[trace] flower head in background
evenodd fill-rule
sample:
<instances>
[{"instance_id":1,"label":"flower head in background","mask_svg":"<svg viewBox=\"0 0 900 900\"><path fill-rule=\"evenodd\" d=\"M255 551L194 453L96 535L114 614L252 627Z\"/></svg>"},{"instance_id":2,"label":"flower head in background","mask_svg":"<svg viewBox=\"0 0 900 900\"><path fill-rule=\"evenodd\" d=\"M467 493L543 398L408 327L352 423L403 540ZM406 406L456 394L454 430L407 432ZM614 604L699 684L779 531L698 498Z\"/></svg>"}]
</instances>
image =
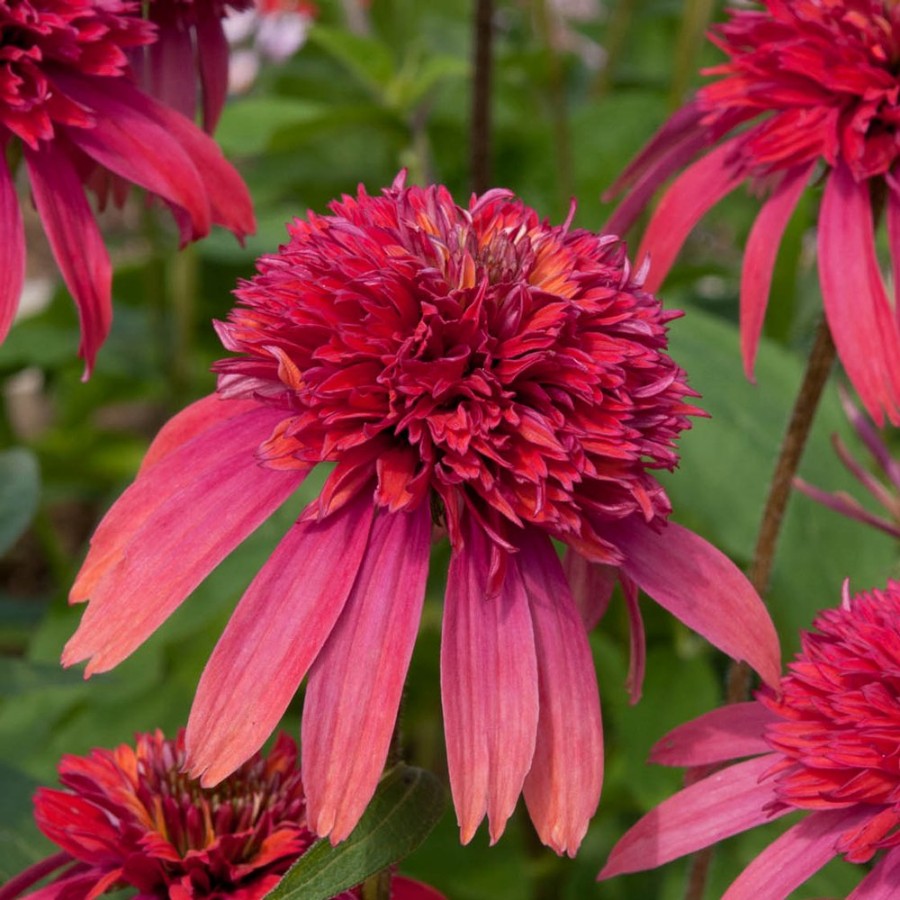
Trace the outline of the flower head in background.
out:
<instances>
[{"instance_id":1,"label":"flower head in background","mask_svg":"<svg viewBox=\"0 0 900 900\"><path fill-rule=\"evenodd\" d=\"M212 141L185 118L139 91L130 76L127 53L154 41L154 29L135 15L135 5L117 0L0 0L0 340L9 331L23 287L26 256L22 216L8 159L23 155L33 198L55 258L80 312L82 339L80 349L88 373L111 324L111 263L85 193L85 186L94 188L104 203L112 185L114 199L121 200L119 187L132 182L162 199L172 211L185 242L207 235L213 223L223 225L241 238L255 228L248 189Z\"/></svg>"},{"instance_id":2,"label":"flower head in background","mask_svg":"<svg viewBox=\"0 0 900 900\"><path fill-rule=\"evenodd\" d=\"M727 62L705 72L718 77L667 122L611 189L631 189L608 225L624 231L666 179L699 156L674 182L660 200L637 255L650 254L649 289L661 284L686 237L706 211L746 180L767 196L745 248L740 295L742 348L745 370L750 378L768 301L774 263L784 229L803 191L814 179L825 184L818 219L818 266L825 313L842 363L871 416L880 424L885 413L892 422L900 424L900 324L879 272L874 240L873 195L884 207L896 286L900 269L900 188L894 172L900 151L900 75L895 64L900 55L900 6L888 0L762 0L763 9L733 9L728 23L719 27L711 38L729 57Z\"/></svg>"},{"instance_id":3,"label":"flower head in background","mask_svg":"<svg viewBox=\"0 0 900 900\"><path fill-rule=\"evenodd\" d=\"M420 619L433 534L449 534L451 553L441 640L442 697L451 787L465 842L487 814L496 841L522 790L541 838L558 852L575 852L598 801L602 776L602 738L598 691L585 625L551 538L570 546L569 570L579 597L615 566L691 627L774 682L779 672L777 635L758 597L730 561L696 535L667 521L670 503L651 470L676 466L675 439L693 412L683 373L665 352L667 314L631 272L620 240L546 223L505 190L491 191L459 208L444 187L405 187L403 175L378 198L361 191L331 204L332 214L293 221L288 244L258 262L258 274L236 291L240 304L217 329L226 347L237 355L218 364L219 390L174 418L154 441L138 478L101 523L70 597L90 604L63 657L66 665L90 658L87 675L114 667L146 639L214 566L279 506L320 462L335 463L318 498L302 513L241 599L203 674L187 730L188 764L209 784L219 781L259 747L276 725L308 672L301 738L311 828L337 842L350 833L371 797L383 767ZM596 619L596 600L588 598L584 617Z\"/></svg>"},{"instance_id":4,"label":"flower head in background","mask_svg":"<svg viewBox=\"0 0 900 900\"><path fill-rule=\"evenodd\" d=\"M252 9L254 0L150 0L147 8L149 18L158 28L158 39L146 49L146 58L139 67L143 73L143 84L150 93L191 120L195 120L200 95L203 127L209 134L213 132L219 120L228 92L230 50L226 35L227 19ZM199 83L188 73L196 73Z\"/></svg>"},{"instance_id":5,"label":"flower head in background","mask_svg":"<svg viewBox=\"0 0 900 900\"><path fill-rule=\"evenodd\" d=\"M756 900L761 897L785 897L834 857L842 854L849 862L866 863L883 854L849 898L853 900L886 900L895 896L900 877L900 582L889 582L887 588L850 597L846 587L840 608L823 611L813 625L818 630L802 635L802 648L776 692L764 687L755 701L720 708L674 730L654 747L653 760L660 763L681 766L708 766L749 756L687 787L648 813L615 846L600 878L649 869L799 809L809 813L761 852L728 889L724 900Z\"/></svg>"},{"instance_id":6,"label":"flower head in background","mask_svg":"<svg viewBox=\"0 0 900 900\"><path fill-rule=\"evenodd\" d=\"M874 514L861 505L856 499L843 491L829 493L798 478L794 481L798 489L815 500L842 514L883 531L896 539L900 539L900 461L894 458L884 441L867 417L853 403L847 394L842 391L841 397L847 417L870 453L882 477L875 475L854 458L838 435L832 435L832 442L839 457L847 468L885 510L886 516Z\"/></svg>"},{"instance_id":7,"label":"flower head in background","mask_svg":"<svg viewBox=\"0 0 900 900\"><path fill-rule=\"evenodd\" d=\"M232 47L229 59L229 92L239 94L249 90L257 77L262 60L278 63L285 61L302 47L317 14L317 9L314 4L300 0L258 0L254 6L239 13L229 16L223 23L226 35Z\"/></svg>"},{"instance_id":8,"label":"flower head in background","mask_svg":"<svg viewBox=\"0 0 900 900\"><path fill-rule=\"evenodd\" d=\"M137 735L136 746L122 745L114 750L96 749L86 756L64 756L58 768L63 789L40 789L35 797L35 818L42 832L62 850L0 887L1 900L16 898L47 876L62 869L51 882L27 896L40 900L85 900L119 888L135 888L143 898L256 900L263 897L316 839L305 823L305 804L295 742L281 733L269 755L254 755L214 789L205 789L184 774L184 732L171 741L158 732ZM397 877L393 900L441 900L440 895L423 885ZM342 893L336 900L359 900L358 889Z\"/></svg>"}]
</instances>

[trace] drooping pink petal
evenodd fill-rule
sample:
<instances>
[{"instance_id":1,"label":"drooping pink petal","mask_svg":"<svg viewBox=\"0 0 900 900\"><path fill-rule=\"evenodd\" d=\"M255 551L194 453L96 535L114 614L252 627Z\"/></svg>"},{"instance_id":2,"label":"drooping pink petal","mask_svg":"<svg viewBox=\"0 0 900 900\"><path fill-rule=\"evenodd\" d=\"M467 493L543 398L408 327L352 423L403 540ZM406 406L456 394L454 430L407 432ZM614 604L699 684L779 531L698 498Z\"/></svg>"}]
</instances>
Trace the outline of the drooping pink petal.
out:
<instances>
[{"instance_id":1,"label":"drooping pink petal","mask_svg":"<svg viewBox=\"0 0 900 900\"><path fill-rule=\"evenodd\" d=\"M646 666L646 639L644 626L639 604L638 587L632 579L623 574L621 580L629 621L630 643L629 668L626 683L630 702L635 705L641 698Z\"/></svg>"},{"instance_id":2,"label":"drooping pink petal","mask_svg":"<svg viewBox=\"0 0 900 900\"><path fill-rule=\"evenodd\" d=\"M91 538L89 551L70 592L69 603L78 603L95 596L96 585L121 559L127 546L161 505L184 489L204 471L216 472L238 466L244 461L251 466L254 452L281 418L278 411L265 409L250 401L222 401L214 394L187 408L166 425L151 445L136 479L110 509Z\"/></svg>"},{"instance_id":3,"label":"drooping pink petal","mask_svg":"<svg viewBox=\"0 0 900 900\"><path fill-rule=\"evenodd\" d=\"M79 354L85 361L85 379L90 375L97 351L109 332L112 318L111 290L112 270L105 244L86 197L78 174L66 154L53 141L43 141L35 151L23 144L34 200L55 258L68 288L77 306L81 325L81 340Z\"/></svg>"},{"instance_id":4,"label":"drooping pink petal","mask_svg":"<svg viewBox=\"0 0 900 900\"><path fill-rule=\"evenodd\" d=\"M700 634L732 658L745 661L770 685L777 685L780 672L780 648L777 634L765 606L747 579L730 559L698 535L672 522L657 532L638 516L631 516L612 525L597 526L602 537L606 532L626 554L621 569L657 602L690 628Z\"/></svg>"},{"instance_id":5,"label":"drooping pink petal","mask_svg":"<svg viewBox=\"0 0 900 900\"><path fill-rule=\"evenodd\" d=\"M486 597L490 551L489 538L470 517L466 518L463 544L451 557L444 606L441 645L441 693L450 784L463 844L469 843L487 812L492 844L500 837L516 803L533 760L538 719L538 675L531 615L516 556L510 557L499 594Z\"/></svg>"},{"instance_id":6,"label":"drooping pink petal","mask_svg":"<svg viewBox=\"0 0 900 900\"><path fill-rule=\"evenodd\" d=\"M888 186L885 217L887 226L895 301L900 290L900 248L900 184L893 176L885 180ZM894 313L900 322L900 309L895 302Z\"/></svg>"},{"instance_id":7,"label":"drooping pink petal","mask_svg":"<svg viewBox=\"0 0 900 900\"><path fill-rule=\"evenodd\" d=\"M664 280L686 238L705 213L741 183L745 176L730 162L740 138L732 138L711 151L686 169L672 184L663 196L644 235L636 256L639 263L650 254L650 269L644 287L650 292L656 291Z\"/></svg>"},{"instance_id":8,"label":"drooping pink petal","mask_svg":"<svg viewBox=\"0 0 900 900\"><path fill-rule=\"evenodd\" d=\"M871 872L867 875L854 891L848 895L847 900L894 900L897 893L897 887L900 882L900 850L896 846L887 851L875 865Z\"/></svg>"},{"instance_id":9,"label":"drooping pink petal","mask_svg":"<svg viewBox=\"0 0 900 900\"><path fill-rule=\"evenodd\" d=\"M344 609L310 671L303 712L301 745L309 827L320 836L328 836L334 844L346 838L356 825L374 793L388 753L402 692L420 621L430 554L431 512L428 503L411 512L381 513L374 520L364 558Z\"/></svg>"},{"instance_id":10,"label":"drooping pink petal","mask_svg":"<svg viewBox=\"0 0 900 900\"><path fill-rule=\"evenodd\" d=\"M787 171L761 209L752 228L746 245L741 275L740 300L740 319L741 347L745 374L752 382L756 354L765 316L777 253L785 229L804 189L815 162Z\"/></svg>"},{"instance_id":11,"label":"drooping pink petal","mask_svg":"<svg viewBox=\"0 0 900 900\"><path fill-rule=\"evenodd\" d=\"M194 49L190 30L175 16L158 17L153 17L157 26L157 40L147 48L151 60L148 70L151 81L151 94L192 122L196 114L196 86L190 74L194 68ZM200 15L198 20L205 20L208 16ZM154 8L151 4L150 10L152 15Z\"/></svg>"},{"instance_id":12,"label":"drooping pink petal","mask_svg":"<svg viewBox=\"0 0 900 900\"><path fill-rule=\"evenodd\" d=\"M854 498L843 490L832 493L821 490L798 477L793 482L795 488L819 503L843 515L878 529L895 538L900 537L900 527L891 521L873 514Z\"/></svg>"},{"instance_id":13,"label":"drooping pink petal","mask_svg":"<svg viewBox=\"0 0 900 900\"><path fill-rule=\"evenodd\" d=\"M755 700L728 705L711 711L672 730L653 746L649 760L657 764L686 767L703 766L737 758L771 752L771 747L763 737L766 726L778 720L777 716Z\"/></svg>"},{"instance_id":14,"label":"drooping pink petal","mask_svg":"<svg viewBox=\"0 0 900 900\"><path fill-rule=\"evenodd\" d=\"M593 563L569 547L565 553L563 562L566 579L569 585L574 600L587 630L592 630L600 621L608 608L618 577L618 571L615 567Z\"/></svg>"},{"instance_id":15,"label":"drooping pink petal","mask_svg":"<svg viewBox=\"0 0 900 900\"><path fill-rule=\"evenodd\" d=\"M900 425L900 332L883 285L875 253L871 205L868 182L856 182L846 165L840 163L830 172L824 191L819 218L818 262L825 312L839 357L870 415L881 426L886 413L892 423Z\"/></svg>"},{"instance_id":16,"label":"drooping pink petal","mask_svg":"<svg viewBox=\"0 0 900 900\"><path fill-rule=\"evenodd\" d=\"M519 565L531 609L537 655L540 715L533 764L524 784L524 795L531 818L542 841L560 854L575 855L599 801L603 777L603 738L599 694L593 660L584 625L569 590L561 564L549 538L535 529L525 529L520 539Z\"/></svg>"},{"instance_id":17,"label":"drooping pink petal","mask_svg":"<svg viewBox=\"0 0 900 900\"><path fill-rule=\"evenodd\" d=\"M63 664L68 665L90 658L85 676L111 669L137 648L170 615L214 567L277 509L303 480L305 470L274 471L263 468L245 455L231 458L226 466L206 466L181 489L161 503L133 534L128 544L122 548L120 560L97 579L87 608L78 629L64 649ZM155 476L171 458L152 470Z\"/></svg>"},{"instance_id":18,"label":"drooping pink petal","mask_svg":"<svg viewBox=\"0 0 900 900\"><path fill-rule=\"evenodd\" d=\"M420 882L401 876L394 876L391 881L391 900L447 900L444 896L433 888Z\"/></svg>"},{"instance_id":19,"label":"drooping pink petal","mask_svg":"<svg viewBox=\"0 0 900 900\"><path fill-rule=\"evenodd\" d=\"M872 815L863 803L847 809L818 811L807 816L774 841L749 864L723 895L723 900L780 900L788 895L838 854L835 846L843 832Z\"/></svg>"},{"instance_id":20,"label":"drooping pink petal","mask_svg":"<svg viewBox=\"0 0 900 900\"><path fill-rule=\"evenodd\" d=\"M18 306L24 283L26 253L23 222L14 184L6 160L6 141L0 141L0 232L3 236L0 246L0 342L6 337L14 319Z\"/></svg>"},{"instance_id":21,"label":"drooping pink petal","mask_svg":"<svg viewBox=\"0 0 900 900\"><path fill-rule=\"evenodd\" d=\"M260 747L273 730L333 628L355 583L370 534L373 509L371 499L362 494L324 521L299 521L287 533L242 597L201 676L187 728L186 745L190 770L206 787L218 783ZM231 727L235 720L241 720L241 729Z\"/></svg>"},{"instance_id":22,"label":"drooping pink petal","mask_svg":"<svg viewBox=\"0 0 900 900\"><path fill-rule=\"evenodd\" d=\"M771 814L765 807L775 797L771 780L760 783L759 779L772 765L776 757L770 754L733 765L689 786L668 798L640 819L616 844L597 880L603 880L618 875L651 869L785 814L791 808Z\"/></svg>"},{"instance_id":23,"label":"drooping pink petal","mask_svg":"<svg viewBox=\"0 0 900 900\"><path fill-rule=\"evenodd\" d=\"M217 126L227 95L228 83L229 47L220 18L212 16L198 16L196 24L198 46L202 48L197 60L201 82L203 99L202 119L205 132L212 134Z\"/></svg>"}]
</instances>

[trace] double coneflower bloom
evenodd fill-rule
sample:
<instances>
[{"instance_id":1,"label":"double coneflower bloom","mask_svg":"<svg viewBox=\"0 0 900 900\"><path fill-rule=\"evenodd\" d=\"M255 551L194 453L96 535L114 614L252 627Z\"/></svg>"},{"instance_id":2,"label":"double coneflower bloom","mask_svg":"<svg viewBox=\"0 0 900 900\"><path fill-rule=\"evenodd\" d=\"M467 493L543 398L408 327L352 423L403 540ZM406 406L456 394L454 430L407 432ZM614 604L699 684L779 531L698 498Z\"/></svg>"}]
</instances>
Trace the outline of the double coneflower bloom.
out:
<instances>
[{"instance_id":1,"label":"double coneflower bloom","mask_svg":"<svg viewBox=\"0 0 900 900\"><path fill-rule=\"evenodd\" d=\"M889 0L762 0L762 8L731 10L729 22L716 29L712 40L728 55L728 62L706 71L718 79L702 88L655 136L612 189L631 189L607 227L622 234L655 192L671 176L690 163L665 192L644 235L637 259L650 254L649 290L661 285L684 240L706 211L745 181L767 196L746 244L740 292L742 349L746 374L751 375L768 300L774 264L782 234L803 191L814 182L823 186L818 222L818 266L825 313L842 363L871 416L880 424L885 416L900 424L900 327L895 303L888 297L875 254L874 225L884 213L896 287L900 270L900 199L897 164L900 153L900 6Z\"/></svg>"},{"instance_id":2,"label":"double coneflower bloom","mask_svg":"<svg viewBox=\"0 0 900 900\"><path fill-rule=\"evenodd\" d=\"M792 812L804 811L808 814L772 842L729 887L724 900L755 900L786 897L836 855L858 864L878 860L851 895L852 900L887 900L896 896L900 877L900 582L889 582L887 588L849 597L846 587L840 608L822 612L813 625L818 630L802 635L802 649L776 691L762 689L755 701L720 708L674 730L653 749L653 760L668 765L704 767L742 759L686 788L652 810L617 843L600 878L648 869Z\"/></svg>"},{"instance_id":3,"label":"double coneflower bloom","mask_svg":"<svg viewBox=\"0 0 900 900\"><path fill-rule=\"evenodd\" d=\"M170 898L174 900L260 900L276 885L287 870L312 844L316 837L306 826L305 803L295 743L282 733L268 755L256 754L214 789L205 789L184 774L184 732L171 741L158 732L138 735L135 746L122 745L113 750L95 749L87 756L65 756L59 765L60 789L41 788L35 796L35 819L41 831L62 850L0 886L1 900L25 896L30 900L88 900L108 892L129 888L137 891L137 898ZM391 900L443 900L440 894L426 886L398 876L392 880ZM359 889L344 891L333 900L359 900ZM52 881L25 895L34 885L53 874Z\"/></svg>"},{"instance_id":4,"label":"double coneflower bloom","mask_svg":"<svg viewBox=\"0 0 900 900\"><path fill-rule=\"evenodd\" d=\"M80 351L89 373L112 318L110 260L84 189L92 189L102 202L124 200L123 189L132 182L159 198L171 209L184 243L206 235L213 224L223 225L241 238L255 228L247 187L208 136L182 115L137 88L128 60L155 39L155 28L140 17L138 4L113 0L0 0L0 340L7 334L16 311L24 281L25 251L23 222L10 165L23 156L33 199L51 248L80 314L82 337Z\"/></svg>"},{"instance_id":5,"label":"double coneflower bloom","mask_svg":"<svg viewBox=\"0 0 900 900\"><path fill-rule=\"evenodd\" d=\"M275 728L303 678L308 675L301 739L310 828L337 841L349 834L372 796L384 764L420 619L433 539L447 534L452 549L442 617L441 687L451 789L465 842L487 814L495 841L522 791L539 835L558 852L575 853L599 799L603 762L599 696L584 618L594 623L617 570L629 588L634 629L641 634L634 584L725 652L748 661L771 684L779 677L778 637L757 595L729 560L693 533L668 521L669 501L651 471L677 465L674 441L694 411L684 374L665 352L667 314L631 271L619 239L545 223L503 189L492 191L459 208L443 187L405 187L402 177L380 196L345 196L326 214L292 222L288 244L258 262L258 274L236 291L239 305L217 330L234 357L218 363L218 393L196 403L171 421L154 441L137 479L101 522L71 596L75 602L91 599L80 627L64 652L66 665L89 659L87 674L108 670L135 650L223 558L289 497L317 464L335 463L318 498L304 510L244 594L204 671L187 730L188 765L207 784L215 784L249 757ZM552 541L569 547L564 566Z\"/></svg>"}]
</instances>

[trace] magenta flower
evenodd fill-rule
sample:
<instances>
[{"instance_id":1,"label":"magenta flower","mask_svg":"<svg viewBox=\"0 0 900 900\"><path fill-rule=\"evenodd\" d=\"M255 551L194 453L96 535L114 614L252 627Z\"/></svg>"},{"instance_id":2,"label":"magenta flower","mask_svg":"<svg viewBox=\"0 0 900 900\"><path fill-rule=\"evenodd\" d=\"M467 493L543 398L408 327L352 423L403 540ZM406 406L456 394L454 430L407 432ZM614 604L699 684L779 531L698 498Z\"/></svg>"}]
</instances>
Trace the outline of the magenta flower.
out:
<instances>
[{"instance_id":1,"label":"magenta flower","mask_svg":"<svg viewBox=\"0 0 900 900\"><path fill-rule=\"evenodd\" d=\"M667 314L631 273L619 239L548 225L504 190L491 191L460 209L443 187L405 188L402 175L381 197L345 197L331 206L332 214L292 222L289 243L258 262L258 274L236 292L241 305L217 328L226 347L240 355L219 363L219 391L174 418L156 439L137 479L100 524L71 598L91 601L63 656L66 666L90 658L87 674L111 669L146 639L213 567L293 492L316 464L335 462L318 499L306 509L248 588L212 655L200 682L187 732L188 764L209 785L224 777L260 746L276 725L308 672L301 738L311 828L337 842L350 832L371 797L383 767L420 618L433 535L448 534L452 551L445 597L441 659L443 707L451 788L465 843L487 814L496 841L522 790L541 839L559 852L575 852L598 801L602 776L602 736L598 691L586 630L551 537L568 544L579 597L612 566L731 656L744 657L770 682L778 676L778 637L757 595L730 561L696 535L667 521L669 501L650 471L675 466L674 440L692 413L683 371L665 354ZM584 614L595 621L596 598L588 597Z\"/></svg>"},{"instance_id":2,"label":"magenta flower","mask_svg":"<svg viewBox=\"0 0 900 900\"><path fill-rule=\"evenodd\" d=\"M864 414L857 409L846 393L842 391L841 398L847 416L859 436L869 451L882 477L872 473L855 459L837 434L832 436L832 442L839 457L846 467L885 510L886 516L874 514L864 507L855 498L843 491L827 492L810 484L799 478L795 479L795 485L802 492L839 513L883 531L896 539L900 539L900 461L893 458L889 449L878 432Z\"/></svg>"},{"instance_id":3,"label":"magenta flower","mask_svg":"<svg viewBox=\"0 0 900 900\"><path fill-rule=\"evenodd\" d=\"M137 898L260 900L316 839L305 825L305 803L294 741L282 733L268 756L254 755L215 789L205 789L184 774L184 733L169 741L159 732L137 735L135 748L124 744L114 750L96 749L87 756L65 756L58 767L63 790L41 788L35 796L35 818L42 832L62 850L0 887L0 900L13 900L55 871L62 870L49 884L26 895L33 900L86 900L123 887L137 889ZM392 879L392 900L443 900L437 891L404 878ZM360 900L359 889L342 892L335 900Z\"/></svg>"},{"instance_id":4,"label":"magenta flower","mask_svg":"<svg viewBox=\"0 0 900 900\"><path fill-rule=\"evenodd\" d=\"M705 72L719 77L669 120L625 171L612 190L632 189L609 223L609 228L624 232L655 191L674 173L715 144L672 183L656 209L637 256L649 253L653 264L646 284L651 291L662 283L684 240L705 212L745 180L767 196L747 242L740 290L742 350L746 374L751 377L780 239L801 194L811 181L824 183L818 230L818 265L825 312L842 363L871 416L881 425L884 412L893 423L900 423L900 325L882 281L875 253L872 196L884 202L896 284L900 270L900 188L895 177L900 147L900 76L895 65L900 53L900 7L886 0L791 0L761 0L765 9L733 9L728 23L718 28L712 38L730 60Z\"/></svg>"},{"instance_id":5,"label":"magenta flower","mask_svg":"<svg viewBox=\"0 0 900 900\"><path fill-rule=\"evenodd\" d=\"M229 47L222 21L229 13L252 9L254 0L150 0L148 7L149 18L158 27L158 40L147 48L143 84L149 92L193 121L196 117L198 92L202 95L201 111L204 129L211 134L217 125L228 93ZM194 72L199 79L199 84L193 76Z\"/></svg>"},{"instance_id":6,"label":"magenta flower","mask_svg":"<svg viewBox=\"0 0 900 900\"><path fill-rule=\"evenodd\" d=\"M708 766L749 756L685 788L647 814L616 844L599 878L649 869L800 809L810 813L769 845L732 884L723 897L733 900L786 897L834 856L842 855L851 862L867 863L881 850L883 854L850 897L854 900L885 900L896 896L900 870L900 582L889 582L885 590L849 596L846 586L840 608L821 612L814 624L817 631L802 635L802 649L776 692L764 687L754 701L720 708L674 730L654 747L652 760L666 765Z\"/></svg>"},{"instance_id":7,"label":"magenta flower","mask_svg":"<svg viewBox=\"0 0 900 900\"><path fill-rule=\"evenodd\" d=\"M82 338L79 352L89 374L97 351L108 333L112 316L110 260L83 189L93 187L103 204L109 194L121 201L121 186L131 182L160 197L172 209L184 243L207 235L213 223L223 225L241 238L255 228L249 195L243 182L212 141L186 119L139 91L130 78L126 53L153 41L154 29L134 15L136 4L111 0L0 0L0 341L12 324L24 281L25 251L22 217L7 160L21 149L30 179L31 193L54 255L79 310Z\"/></svg>"}]
</instances>

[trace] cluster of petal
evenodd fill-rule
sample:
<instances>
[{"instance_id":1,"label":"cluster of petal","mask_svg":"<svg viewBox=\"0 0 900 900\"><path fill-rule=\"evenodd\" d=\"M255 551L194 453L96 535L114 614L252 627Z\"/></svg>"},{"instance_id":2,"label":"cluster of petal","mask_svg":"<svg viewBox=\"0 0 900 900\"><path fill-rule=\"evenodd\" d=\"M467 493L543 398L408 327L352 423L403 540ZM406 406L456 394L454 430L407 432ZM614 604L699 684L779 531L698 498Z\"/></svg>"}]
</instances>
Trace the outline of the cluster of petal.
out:
<instances>
[{"instance_id":1,"label":"cluster of petal","mask_svg":"<svg viewBox=\"0 0 900 900\"><path fill-rule=\"evenodd\" d=\"M874 527L900 540L900 461L894 458L883 438L867 417L853 403L847 394L842 391L841 396L846 414L854 429L869 452L879 473L873 473L855 458L838 435L832 435L832 442L837 454L846 467L871 495L883 508L887 515L878 515L871 512L845 491L827 492L800 479L795 479L795 486L813 499L846 516Z\"/></svg>"},{"instance_id":2,"label":"cluster of petal","mask_svg":"<svg viewBox=\"0 0 900 900\"><path fill-rule=\"evenodd\" d=\"M762 689L754 701L718 709L674 730L654 747L653 759L663 764L702 767L751 756L692 784L647 814L615 846L600 878L652 868L793 811L803 810L809 813L768 846L733 883L724 896L729 900L784 898L836 855L856 863L868 862L880 850L882 855L850 896L854 900L884 900L895 896L900 873L900 582L889 582L886 588L850 597L846 588L840 608L823 611L814 623L815 631L803 634L802 649L776 691Z\"/></svg>"},{"instance_id":3,"label":"cluster of petal","mask_svg":"<svg viewBox=\"0 0 900 900\"><path fill-rule=\"evenodd\" d=\"M726 63L706 71L719 79L706 86L656 134L611 190L632 189L611 220L610 227L626 228L665 180L690 163L663 195L645 234L638 257L648 252L653 262L647 284L652 289L662 282L689 232L712 206L747 179L767 195L746 245L740 291L742 347L745 370L751 378L781 236L804 190L813 178L824 181L818 224L818 265L824 308L841 361L870 414L881 424L885 414L894 423L900 422L900 323L882 280L874 247L873 192L884 205L896 285L900 256L900 194L893 170L900 151L900 75L895 64L900 54L900 7L889 0L763 0L763 9L736 9L711 38L729 56Z\"/></svg>"},{"instance_id":4,"label":"cluster of petal","mask_svg":"<svg viewBox=\"0 0 900 900\"><path fill-rule=\"evenodd\" d=\"M596 623L617 571L731 656L745 658L771 683L778 679L777 635L757 595L729 560L694 534L666 520L670 503L648 469L676 465L673 442L692 410L682 372L665 353L667 315L632 275L618 239L545 223L506 191L492 191L459 208L443 187L405 187L402 176L378 198L361 191L332 205L332 214L294 221L287 246L258 262L258 275L238 290L240 304L218 329L226 346L241 355L219 363L219 391L173 418L154 442L138 478L100 524L70 599L90 603L62 658L67 665L90 658L87 674L107 670L131 653L212 569L322 462L335 463L318 498L301 514L242 598L203 673L187 730L188 764L210 784L218 781L261 745L284 713L302 679L309 675L301 729L310 827L337 842L351 831L374 791L386 757L420 617L433 535L449 534L452 551L445 598L441 658L443 707L451 787L465 842L487 814L496 841L522 792L540 836L558 852L575 852L599 799L602 776L600 700L585 626ZM564 569L550 538L570 547ZM636 589L630 608L640 636Z\"/></svg>"},{"instance_id":5,"label":"cluster of petal","mask_svg":"<svg viewBox=\"0 0 900 900\"><path fill-rule=\"evenodd\" d=\"M253 8L253 0L150 0L148 7L149 19L157 26L158 38L146 51L146 58L141 66L144 87L164 103L193 121L197 113L199 95L204 129L211 134L218 123L228 92L229 68L229 47L225 27L226 17ZM199 84L185 74L197 72Z\"/></svg>"},{"instance_id":6,"label":"cluster of petal","mask_svg":"<svg viewBox=\"0 0 900 900\"><path fill-rule=\"evenodd\" d=\"M94 189L103 205L111 193L117 202L123 199L122 187L131 182L160 197L172 209L184 243L206 235L214 223L227 227L240 238L254 229L251 203L245 185L211 140L185 118L138 90L131 77L127 56L154 40L154 28L136 16L137 5L119 0L0 0L0 340L11 326L24 283L25 249L22 217L7 156L13 158L21 147L34 201L58 265L79 309L82 334L81 350L88 372L111 324L111 264L85 193L85 186Z\"/></svg>"},{"instance_id":7,"label":"cluster of petal","mask_svg":"<svg viewBox=\"0 0 900 900\"><path fill-rule=\"evenodd\" d=\"M185 753L183 731L172 741L158 732L137 735L135 746L122 745L113 750L95 749L88 756L64 756L58 768L63 789L40 789L35 798L35 820L45 835L62 851L11 880L0 891L3 900L20 896L43 877L62 869L50 883L26 895L33 900L86 900L110 891L133 887L144 898L259 900L316 839L305 823L305 802L294 741L281 733L268 756L255 755L214 789L205 789L184 774ZM430 888L397 878L394 900L440 900ZM336 900L359 900L358 889L342 893Z\"/></svg>"}]
</instances>

